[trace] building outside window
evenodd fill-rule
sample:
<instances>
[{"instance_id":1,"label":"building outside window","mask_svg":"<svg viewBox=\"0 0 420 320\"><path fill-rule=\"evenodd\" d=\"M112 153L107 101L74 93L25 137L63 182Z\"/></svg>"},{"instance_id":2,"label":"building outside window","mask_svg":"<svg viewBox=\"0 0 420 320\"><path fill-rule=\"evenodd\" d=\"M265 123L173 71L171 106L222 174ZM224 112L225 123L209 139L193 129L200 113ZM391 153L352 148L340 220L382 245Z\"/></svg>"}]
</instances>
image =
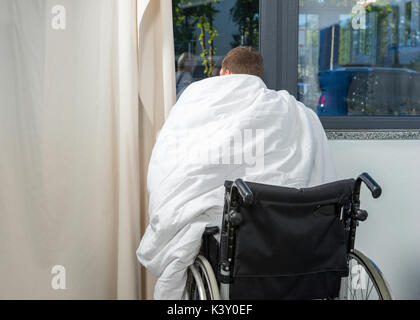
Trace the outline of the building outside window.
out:
<instances>
[{"instance_id":1,"label":"building outside window","mask_svg":"<svg viewBox=\"0 0 420 320\"><path fill-rule=\"evenodd\" d=\"M419 0L299 0L298 92L298 99L314 110L321 116L420 116L420 37Z\"/></svg>"}]
</instances>

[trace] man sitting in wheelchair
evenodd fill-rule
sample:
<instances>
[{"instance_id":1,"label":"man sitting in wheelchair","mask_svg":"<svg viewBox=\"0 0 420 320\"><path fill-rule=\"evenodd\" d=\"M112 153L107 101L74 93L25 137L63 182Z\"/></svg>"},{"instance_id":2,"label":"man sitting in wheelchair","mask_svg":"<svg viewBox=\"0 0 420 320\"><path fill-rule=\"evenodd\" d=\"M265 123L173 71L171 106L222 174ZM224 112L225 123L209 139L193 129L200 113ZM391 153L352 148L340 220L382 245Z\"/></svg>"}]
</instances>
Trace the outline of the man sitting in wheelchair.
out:
<instances>
[{"instance_id":1,"label":"man sitting in wheelchair","mask_svg":"<svg viewBox=\"0 0 420 320\"><path fill-rule=\"evenodd\" d=\"M221 226L224 203L225 180L234 181L238 178L257 183L294 188L307 188L331 182L336 179L334 167L323 128L316 114L285 91L268 90L262 79L264 71L262 57L256 50L246 47L237 47L227 54L222 65L221 76L207 79L191 84L183 93L174 107L160 133L153 151L148 171L148 189L150 196L149 213L150 223L137 251L138 258L142 264L158 278L154 295L154 299L181 299L186 283L188 267L194 262L199 252L203 233L208 226Z\"/></svg>"}]
</instances>

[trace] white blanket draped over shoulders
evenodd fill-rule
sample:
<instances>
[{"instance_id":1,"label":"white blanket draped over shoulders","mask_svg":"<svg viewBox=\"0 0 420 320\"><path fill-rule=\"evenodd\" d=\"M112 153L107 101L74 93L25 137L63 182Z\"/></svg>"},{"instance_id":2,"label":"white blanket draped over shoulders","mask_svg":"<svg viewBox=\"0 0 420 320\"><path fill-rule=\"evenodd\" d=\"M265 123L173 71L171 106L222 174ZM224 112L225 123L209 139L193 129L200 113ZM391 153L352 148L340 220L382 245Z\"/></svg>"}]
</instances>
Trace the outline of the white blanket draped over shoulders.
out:
<instances>
[{"instance_id":1,"label":"white blanket draped over shoulders","mask_svg":"<svg viewBox=\"0 0 420 320\"><path fill-rule=\"evenodd\" d=\"M154 299L181 299L186 281L186 271L199 252L202 234L206 226L220 225L223 205L224 181L241 178L247 181L298 188L318 185L336 180L335 171L324 131L316 114L285 91L270 91L259 77L247 75L231 75L207 79L191 84L184 92L172 110L160 133L153 151L148 171L149 213L150 223L142 239L137 253L139 261L158 278L154 295Z\"/></svg>"}]
</instances>

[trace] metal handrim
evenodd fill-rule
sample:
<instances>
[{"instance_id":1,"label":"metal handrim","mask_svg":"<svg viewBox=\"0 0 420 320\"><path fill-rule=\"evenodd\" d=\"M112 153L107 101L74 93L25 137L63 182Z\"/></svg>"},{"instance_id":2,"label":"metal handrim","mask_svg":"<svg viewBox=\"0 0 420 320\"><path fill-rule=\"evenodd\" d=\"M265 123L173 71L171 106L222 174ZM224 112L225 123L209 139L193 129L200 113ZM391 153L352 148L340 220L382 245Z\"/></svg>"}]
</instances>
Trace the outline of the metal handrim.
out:
<instances>
[{"instance_id":1,"label":"metal handrim","mask_svg":"<svg viewBox=\"0 0 420 320\"><path fill-rule=\"evenodd\" d=\"M218 286L218 283L212 267L208 260L203 256L199 255L196 260L195 264L198 268L203 274L204 275L209 293L209 299L212 300L220 300L220 294Z\"/></svg>"}]
</instances>

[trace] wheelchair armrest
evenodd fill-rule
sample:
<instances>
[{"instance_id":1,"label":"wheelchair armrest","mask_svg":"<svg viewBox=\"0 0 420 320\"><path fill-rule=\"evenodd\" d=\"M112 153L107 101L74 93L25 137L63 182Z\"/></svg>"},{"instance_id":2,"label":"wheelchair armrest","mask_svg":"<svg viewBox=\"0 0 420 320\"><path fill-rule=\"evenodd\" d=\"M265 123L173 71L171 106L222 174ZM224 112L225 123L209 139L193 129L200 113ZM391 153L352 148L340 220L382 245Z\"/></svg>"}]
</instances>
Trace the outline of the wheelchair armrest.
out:
<instances>
[{"instance_id":1,"label":"wheelchair armrest","mask_svg":"<svg viewBox=\"0 0 420 320\"><path fill-rule=\"evenodd\" d=\"M204 230L203 236L211 236L216 234L219 233L220 230L219 227L215 226L211 227L206 227L205 232Z\"/></svg>"},{"instance_id":2,"label":"wheelchair armrest","mask_svg":"<svg viewBox=\"0 0 420 320\"><path fill-rule=\"evenodd\" d=\"M211 246L212 239L215 239L214 236L216 234L220 231L219 227L215 226L211 227L206 227L205 231L203 232L202 239L202 244L200 249L200 253L209 260L209 255L211 248L212 244ZM216 241L218 240L213 240Z\"/></svg>"}]
</instances>

